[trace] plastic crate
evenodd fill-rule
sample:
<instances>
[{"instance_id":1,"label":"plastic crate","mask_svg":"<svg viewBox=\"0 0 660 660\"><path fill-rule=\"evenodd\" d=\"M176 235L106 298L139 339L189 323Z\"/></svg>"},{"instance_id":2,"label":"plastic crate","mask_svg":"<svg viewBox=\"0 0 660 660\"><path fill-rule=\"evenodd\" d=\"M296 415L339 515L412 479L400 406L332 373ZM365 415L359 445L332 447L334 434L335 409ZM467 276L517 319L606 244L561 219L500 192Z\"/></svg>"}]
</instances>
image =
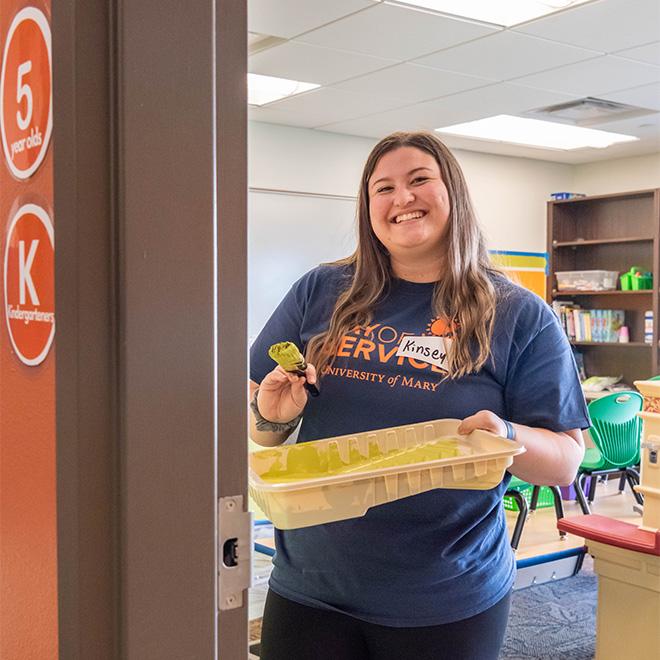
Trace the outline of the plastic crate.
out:
<instances>
[{"instance_id":1,"label":"plastic crate","mask_svg":"<svg viewBox=\"0 0 660 660\"><path fill-rule=\"evenodd\" d=\"M557 291L568 290L593 291L615 290L617 286L618 271L594 270L585 270L583 271L559 271L555 273L557 280Z\"/></svg>"},{"instance_id":2,"label":"plastic crate","mask_svg":"<svg viewBox=\"0 0 660 660\"><path fill-rule=\"evenodd\" d=\"M551 489L545 486L540 488L539 495L537 502L537 509L543 508L554 507L554 497ZM523 495L529 506L531 502L533 487L532 483L515 488ZM503 499L503 502L505 510L514 511L519 511L518 506L513 497L505 495Z\"/></svg>"},{"instance_id":3,"label":"plastic crate","mask_svg":"<svg viewBox=\"0 0 660 660\"><path fill-rule=\"evenodd\" d=\"M251 453L249 459L249 489L251 496L278 529L298 528L363 516L369 508L438 488L485 490L498 486L515 455L525 451L522 445L484 431L475 431L468 436L458 435L457 430L461 420L445 419L360 433L293 445L286 445Z\"/></svg>"}]
</instances>

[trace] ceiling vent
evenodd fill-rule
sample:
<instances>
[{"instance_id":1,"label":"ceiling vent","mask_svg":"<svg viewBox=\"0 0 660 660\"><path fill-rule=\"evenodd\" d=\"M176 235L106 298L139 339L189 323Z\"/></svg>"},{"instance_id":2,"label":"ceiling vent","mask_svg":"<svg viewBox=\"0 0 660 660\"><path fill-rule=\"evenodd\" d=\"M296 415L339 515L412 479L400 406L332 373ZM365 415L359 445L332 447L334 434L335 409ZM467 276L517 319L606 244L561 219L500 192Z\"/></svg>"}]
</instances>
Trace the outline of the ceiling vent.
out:
<instances>
[{"instance_id":1,"label":"ceiling vent","mask_svg":"<svg viewBox=\"0 0 660 660\"><path fill-rule=\"evenodd\" d=\"M587 97L585 98L537 109L524 113L528 116L539 119L583 126L597 125L654 113L656 111L597 98Z\"/></svg>"}]
</instances>

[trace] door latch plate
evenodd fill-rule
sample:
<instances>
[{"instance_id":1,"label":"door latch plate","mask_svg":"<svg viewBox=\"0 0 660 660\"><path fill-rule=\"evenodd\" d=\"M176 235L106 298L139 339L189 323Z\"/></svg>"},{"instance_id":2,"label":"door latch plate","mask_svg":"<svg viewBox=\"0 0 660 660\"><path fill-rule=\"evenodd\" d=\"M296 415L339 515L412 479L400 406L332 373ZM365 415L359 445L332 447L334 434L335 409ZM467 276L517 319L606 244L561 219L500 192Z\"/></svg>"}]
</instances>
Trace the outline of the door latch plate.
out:
<instances>
[{"instance_id":1,"label":"door latch plate","mask_svg":"<svg viewBox=\"0 0 660 660\"><path fill-rule=\"evenodd\" d=\"M252 514L243 510L243 503L244 499L242 495L222 497L219 499L218 514L218 586L219 610L237 609L243 606L244 599L243 594L251 583L252 555L253 551Z\"/></svg>"}]
</instances>

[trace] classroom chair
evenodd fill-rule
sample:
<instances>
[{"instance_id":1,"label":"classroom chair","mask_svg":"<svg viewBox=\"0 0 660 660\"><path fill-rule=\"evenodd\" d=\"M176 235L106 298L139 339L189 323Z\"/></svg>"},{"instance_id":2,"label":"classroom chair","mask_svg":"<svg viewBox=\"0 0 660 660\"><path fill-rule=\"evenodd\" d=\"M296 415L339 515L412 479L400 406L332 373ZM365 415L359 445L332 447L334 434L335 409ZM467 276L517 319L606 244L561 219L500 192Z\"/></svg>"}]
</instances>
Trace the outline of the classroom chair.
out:
<instances>
[{"instance_id":1,"label":"classroom chair","mask_svg":"<svg viewBox=\"0 0 660 660\"><path fill-rule=\"evenodd\" d=\"M536 511L538 504L542 486L530 484L512 475L512 477L504 497L510 497L517 505L518 513L512 534L511 545L514 551L517 550L525 523L530 512ZM557 519L558 520L564 517L563 503L561 497L561 492L558 486L548 486L553 498L553 503ZM528 504L526 495L531 488L531 495L529 504ZM565 537L565 532L559 532L561 538Z\"/></svg>"},{"instance_id":2,"label":"classroom chair","mask_svg":"<svg viewBox=\"0 0 660 660\"><path fill-rule=\"evenodd\" d=\"M594 499L599 476L620 473L623 480L628 482L638 503L643 504L643 497L634 491L633 486L639 483L639 473L635 468L640 462L641 420L636 414L642 410L643 397L635 391L623 391L610 394L590 402L588 409L593 424L589 431L596 447L588 449L574 482L577 498L584 514L590 513L589 505ZM586 499L583 488L585 480L591 476L588 494Z\"/></svg>"}]
</instances>

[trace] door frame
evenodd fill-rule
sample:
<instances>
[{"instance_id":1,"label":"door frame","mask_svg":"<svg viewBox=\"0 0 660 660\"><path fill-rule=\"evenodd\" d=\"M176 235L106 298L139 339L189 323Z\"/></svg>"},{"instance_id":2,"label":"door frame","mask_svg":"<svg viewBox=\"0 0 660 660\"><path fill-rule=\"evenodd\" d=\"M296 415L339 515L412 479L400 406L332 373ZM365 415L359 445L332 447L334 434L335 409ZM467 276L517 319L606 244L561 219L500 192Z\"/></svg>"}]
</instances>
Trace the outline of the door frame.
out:
<instances>
[{"instance_id":1,"label":"door frame","mask_svg":"<svg viewBox=\"0 0 660 660\"><path fill-rule=\"evenodd\" d=\"M60 656L68 658L239 658L247 656L247 599L235 610L218 610L218 498L239 495L246 504L246 378L247 331L246 216L247 180L246 153L246 3L218 0L202 3L59 0L53 4L55 222L56 226L58 551Z\"/></svg>"}]
</instances>

